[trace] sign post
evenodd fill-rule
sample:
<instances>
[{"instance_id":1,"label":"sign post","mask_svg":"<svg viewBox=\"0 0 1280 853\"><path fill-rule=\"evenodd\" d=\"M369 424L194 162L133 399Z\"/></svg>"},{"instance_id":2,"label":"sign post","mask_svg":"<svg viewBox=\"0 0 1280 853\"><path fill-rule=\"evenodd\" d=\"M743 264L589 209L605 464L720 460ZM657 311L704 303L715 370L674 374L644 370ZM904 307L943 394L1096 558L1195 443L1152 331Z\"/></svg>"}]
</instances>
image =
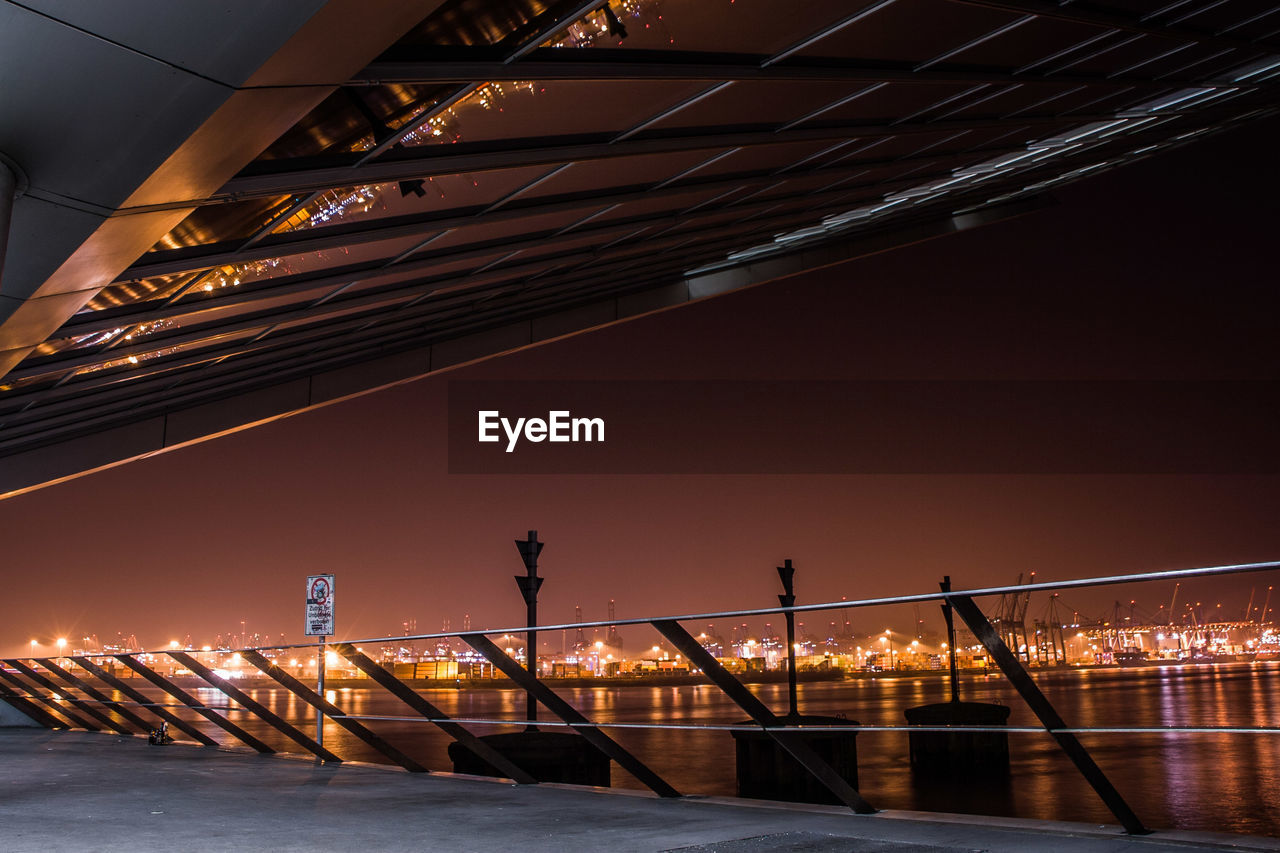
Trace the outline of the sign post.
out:
<instances>
[{"instance_id":1,"label":"sign post","mask_svg":"<svg viewBox=\"0 0 1280 853\"><path fill-rule=\"evenodd\" d=\"M324 698L325 684L326 638L334 633L334 574L326 575L308 576L306 587L306 605L304 622L305 636L319 636L317 656L317 693ZM324 713L317 708L316 727L316 742L323 746Z\"/></svg>"}]
</instances>

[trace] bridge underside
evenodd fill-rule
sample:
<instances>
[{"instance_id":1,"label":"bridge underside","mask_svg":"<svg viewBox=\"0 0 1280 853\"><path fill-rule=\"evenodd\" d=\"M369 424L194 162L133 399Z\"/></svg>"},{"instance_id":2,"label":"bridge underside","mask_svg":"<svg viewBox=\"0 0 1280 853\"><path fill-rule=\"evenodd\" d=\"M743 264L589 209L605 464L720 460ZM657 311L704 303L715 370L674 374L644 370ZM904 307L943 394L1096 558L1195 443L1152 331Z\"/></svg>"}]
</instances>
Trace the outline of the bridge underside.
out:
<instances>
[{"instance_id":1,"label":"bridge underside","mask_svg":"<svg viewBox=\"0 0 1280 853\"><path fill-rule=\"evenodd\" d=\"M710 3L699 0L313 0L284 7L238 2L201 12L143 0L105 10L50 1L0 5L0 69L6 82L0 131L0 210L12 213L0 282L0 497L544 341L1030 210L1053 188L1276 113L1280 58L1275 10L1255 0L1181 4L1140 14L1125 3L1064 6L1024 0L813 0L796 10L767 0Z\"/></svg>"}]
</instances>

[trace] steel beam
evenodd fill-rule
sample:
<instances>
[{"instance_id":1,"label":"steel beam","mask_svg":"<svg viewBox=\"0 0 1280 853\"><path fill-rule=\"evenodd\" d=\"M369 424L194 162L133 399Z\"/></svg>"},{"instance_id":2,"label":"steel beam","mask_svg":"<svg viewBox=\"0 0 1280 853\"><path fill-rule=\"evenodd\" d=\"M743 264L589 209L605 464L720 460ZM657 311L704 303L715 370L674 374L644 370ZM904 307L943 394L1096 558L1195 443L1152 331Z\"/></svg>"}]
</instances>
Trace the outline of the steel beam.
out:
<instances>
[{"instance_id":1,"label":"steel beam","mask_svg":"<svg viewBox=\"0 0 1280 853\"><path fill-rule=\"evenodd\" d=\"M1115 817L1119 820L1127 833L1137 835L1150 833L1073 733L1063 731L1067 725L1038 687L1019 659L1008 647L971 597L964 595L945 595L944 600L964 621L1046 729L1051 734Z\"/></svg>"},{"instance_id":2,"label":"steel beam","mask_svg":"<svg viewBox=\"0 0 1280 853\"><path fill-rule=\"evenodd\" d=\"M646 239L641 250L625 242L611 248L574 248L561 255L541 256L530 263L538 265L573 257L597 260L633 253L660 251L693 238L706 241L737 234L746 235L812 221L826 210L843 207L844 201L861 189L869 189L871 185L850 185L831 190L797 194L724 208L704 208L687 214L667 213L659 217L610 223L593 229L565 232L547 231L514 235L502 240L460 246L390 266L390 259L372 263L362 272L353 271L259 288L206 304L191 303L186 314L175 314L166 309L166 316L185 316L232 305L250 305L259 298L270 298L298 290L318 290L318 280L332 285L355 281L366 283L419 270L428 275L437 265L465 260L481 261L502 250L545 249L594 237L601 246L616 242L641 227L660 227L665 231L733 213L738 221ZM419 296L450 289L451 284L473 284L477 275L466 271L441 278L421 280L391 290L299 307L285 306L268 315L228 320L192 331L149 339L105 352L83 352L11 372L12 379L44 375L214 339L236 332L261 328L285 322L348 313L354 308L378 309ZM802 203L810 205L803 210L785 210L774 217L751 218L755 215ZM236 340L228 342L232 348L250 345L252 341ZM493 273L508 278L509 268ZM206 352L195 352L192 357L203 359Z\"/></svg>"},{"instance_id":3,"label":"steel beam","mask_svg":"<svg viewBox=\"0 0 1280 853\"><path fill-rule=\"evenodd\" d=\"M276 382L295 373L301 364L304 370L342 366L360 360L359 355L366 351L361 345L362 340L378 346L381 353L398 351L406 346L387 348L397 340L396 331L403 330L398 337L411 339L407 343L419 347L485 327L501 319L511 322L527 320L541 312L568 308L616 295L658 286L680 277L683 270L722 253L735 245L731 240L699 246L695 253L666 254L658 265L648 262L638 274L618 281L610 270L626 270L640 262L643 256L633 254L608 267L593 266L571 271L569 281L585 277L596 279L608 273L610 286L556 297L553 303L536 302L511 308L507 306L467 315L472 318L467 324L439 329L439 333L424 341L420 327L427 323L439 323L442 319L439 301L403 316L377 318L377 328L365 333L374 321L367 317L324 324L288 336L306 341L274 349L270 344L271 338L253 345L260 351L249 356L249 364L262 363L263 367L250 371ZM52 424L66 423L68 429L89 426L86 412L77 410L77 400L72 398L51 405L68 413L50 418L37 409L19 416L27 431L33 431L44 439L54 437ZM163 399L140 407L137 402L128 400L128 391L122 386L118 394L111 394L99 408L106 406L109 412L95 416L100 425L108 423L112 406L128 408L134 416L199 402L200 396L192 393ZM317 337L343 333L347 334L342 348L355 349L355 356L336 360L324 354L317 360L308 358L319 348L314 342ZM199 380L200 384L216 388L218 394L225 395L228 381L238 376L233 373L229 375L220 374ZM874 245L879 245L884 233L900 233L903 226L900 220L894 223L890 232L880 229L870 235ZM538 289L563 290L571 285L560 279L553 279ZM20 438L12 437L0 443L0 453L9 452L21 442ZM278 359L285 356L294 358L293 370L279 365ZM169 382L170 376L145 381L157 386ZM475 299L471 292L460 292L457 298L462 301ZM908 239L937 236L937 232L929 231ZM243 347L226 354L221 357L245 354ZM180 385L191 379L189 375L165 388ZM452 309L454 314L470 312L468 307ZM571 255L560 259L561 263L577 256ZM208 356L198 356L196 360L208 360ZM511 285L494 285L498 290Z\"/></svg>"},{"instance_id":4,"label":"steel beam","mask_svg":"<svg viewBox=\"0 0 1280 853\"><path fill-rule=\"evenodd\" d=\"M465 634L460 637L479 652L520 687L568 724L594 746L660 796L670 798L681 796L679 792L641 761L605 733L485 636L478 634Z\"/></svg>"},{"instance_id":5,"label":"steel beam","mask_svg":"<svg viewBox=\"0 0 1280 853\"><path fill-rule=\"evenodd\" d=\"M353 76L346 85L429 84L460 83L474 81L621 81L644 80L764 82L777 81L862 83L879 82L934 84L1102 85L1156 89L1207 84L1186 80L1080 74L1020 75L1013 69L976 68L972 66L930 66L919 69L919 63L881 62L872 63L826 58L770 63L767 55L741 55L712 52L651 51L580 48L570 51L544 47L513 63L464 55L480 51L466 51L455 58L441 58L433 51L421 50L421 58L409 58L398 52L394 58L378 60ZM1217 81L1206 85L1216 88L1230 85Z\"/></svg>"},{"instance_id":6,"label":"steel beam","mask_svg":"<svg viewBox=\"0 0 1280 853\"><path fill-rule=\"evenodd\" d=\"M396 289L313 306L283 309L267 316L225 321L211 327L149 340L101 354L96 352L76 354L50 363L14 370L10 376L15 379L64 371L218 338L242 331L266 328L284 322L344 314L357 307L389 314L413 305L417 298L450 289L451 281L474 286L476 275L465 273L442 279L419 281ZM742 216L743 221L713 226L695 232L685 231L644 241L634 246L624 243L607 250L584 248L530 262L545 268L548 259L562 264L567 259L593 260L645 254L677 247L694 238L705 241L738 236L730 245L738 245L749 235L808 223L825 212L845 208L843 201L856 191L855 186L825 192L777 198L727 209ZM689 214L601 227L590 231L517 235L504 242L508 249L540 248L579 241L585 236L613 237L615 243L640 225L663 226L664 230L724 214L726 209L708 209ZM328 277L331 282L358 280L364 282L421 269L426 272L438 264L469 258L479 260L491 255L503 243L491 243L481 247L467 246L393 266L377 267L364 274L353 273ZM220 350L242 351L246 347L257 347L258 340L232 339L221 345L216 344L191 354L190 358L199 361ZM751 219L749 215L803 202L815 205L800 211L787 210L775 217ZM3 419L7 430L29 419L21 413ZM378 318L368 315L344 322L360 327ZM279 290L265 288L246 296L276 296ZM511 278L510 268L493 271L499 280ZM155 368L165 368L168 362L156 362Z\"/></svg>"},{"instance_id":7,"label":"steel beam","mask_svg":"<svg viewBox=\"0 0 1280 853\"><path fill-rule=\"evenodd\" d=\"M533 25L508 35L502 45L506 50L503 61L510 62L516 60L591 10L594 3L581 0L571 0L540 15ZM420 109L398 129L389 131L384 128L374 128L376 143L360 154L359 164L371 161L392 148L401 144L405 138L419 128L430 118L452 107L477 89L477 84L468 82L442 98L434 99ZM242 245L247 248L271 233L278 223L297 213L315 200L320 191L313 191L301 196L276 217L261 228ZM538 24L537 21L551 22Z\"/></svg>"},{"instance_id":8,"label":"steel beam","mask_svg":"<svg viewBox=\"0 0 1280 853\"><path fill-rule=\"evenodd\" d=\"M371 323L370 319L361 319L344 321L336 325L326 325L326 328L353 328L360 329L365 327ZM725 246L719 246L712 244L713 245L703 246L699 248L703 248L715 254ZM635 256L630 259L623 259L623 264L635 264ZM399 320L393 325L404 325L407 320ZM767 225L772 224L760 219L761 225ZM431 311L436 310L436 303L430 306ZM417 323L417 320L410 319L407 323ZM380 329L389 329L384 325L380 325ZM242 348L237 348L237 352L243 351ZM385 323L385 320L379 320L379 323ZM200 357L200 360L208 360L204 357ZM691 259L689 263L695 263ZM727 246L732 246L727 243ZM562 261L563 259L558 259ZM545 264L540 264L544 266Z\"/></svg>"},{"instance_id":9,"label":"steel beam","mask_svg":"<svg viewBox=\"0 0 1280 853\"><path fill-rule=\"evenodd\" d=\"M712 183L709 187L693 184L656 191L636 190L563 204L533 205L486 214L479 210L460 215L415 216L415 222L385 224L390 234L377 224L326 233L303 232L294 237L256 244L248 251L193 252L188 250L161 251L124 271L125 280L188 272L273 257L353 246L394 237L423 236L439 229L517 221L531 216L623 204L629 201L677 200L691 193L754 187L766 188L775 184L812 177L810 173L790 173ZM882 187L887 191L909 179L889 179L872 183L846 184L834 190L802 192L744 205L706 207L681 215L679 205L661 213L638 216L588 228L517 234L494 241L463 243L438 252L416 252L412 259L397 264L395 255L368 262L366 268L372 274L384 269L387 275L413 269L429 269L435 264L471 254L480 258L505 248L541 247L613 232L646 224L679 224L671 216L681 216L681 222L710 218L734 210L745 216L788 201L829 199L835 192L844 195L860 188ZM874 169L958 159L954 152L927 158L869 161L841 168L819 170L817 177L837 178ZM952 174L951 171L911 175L910 183ZM201 304L193 301L187 309Z\"/></svg>"},{"instance_id":10,"label":"steel beam","mask_svg":"<svg viewBox=\"0 0 1280 853\"><path fill-rule=\"evenodd\" d=\"M426 235L435 230L482 224L503 223L535 216L600 208L636 201L648 202L695 193L767 187L778 182L819 178L834 181L874 169L911 166L963 158L971 163L1026 150L1024 146L1005 145L996 147L956 151L942 151L919 156L851 160L836 166L794 171L760 170L658 187L630 185L604 187L590 193L555 196L493 209L491 205L449 209L417 215L383 218L272 235L246 247L239 243L222 243L150 252L120 275L117 283L180 272L193 271L278 257L340 248L409 236ZM117 316L90 324L70 323L77 335L96 328L110 329L130 322ZM176 303L159 310L157 317L182 306ZM889 188L902 181L892 179L875 183ZM913 175L911 181L925 180L932 175ZM873 185L856 183L845 189Z\"/></svg>"},{"instance_id":11,"label":"steel beam","mask_svg":"<svg viewBox=\"0 0 1280 853\"><path fill-rule=\"evenodd\" d=\"M537 784L536 779L460 724L453 721L441 710L419 694L408 687L391 673L348 643L332 644L335 650L386 690L452 737L500 772L520 784Z\"/></svg>"},{"instance_id":12,"label":"steel beam","mask_svg":"<svg viewBox=\"0 0 1280 853\"><path fill-rule=\"evenodd\" d=\"M242 657L285 688L354 736L410 772L429 772L426 768L390 744L357 721L349 718L341 708L329 702L317 692L297 679L256 650L246 650L241 652Z\"/></svg>"},{"instance_id":13,"label":"steel beam","mask_svg":"<svg viewBox=\"0 0 1280 853\"><path fill-rule=\"evenodd\" d=\"M680 652L759 725L800 765L823 784L840 801L859 814L871 814L877 812L848 781L841 776L813 750L799 730L786 728L785 723L729 672L675 620L655 620L651 624Z\"/></svg>"},{"instance_id":14,"label":"steel beam","mask_svg":"<svg viewBox=\"0 0 1280 853\"><path fill-rule=\"evenodd\" d=\"M18 176L1 155L0 158L0 282L3 282L3 275L8 237L13 206L18 193Z\"/></svg>"},{"instance_id":15,"label":"steel beam","mask_svg":"<svg viewBox=\"0 0 1280 853\"><path fill-rule=\"evenodd\" d=\"M216 747L221 746L217 741L136 689L131 685L114 675L84 655L68 658L108 685L124 694L159 718L185 733L203 745Z\"/></svg>"},{"instance_id":16,"label":"steel beam","mask_svg":"<svg viewBox=\"0 0 1280 853\"><path fill-rule=\"evenodd\" d=\"M516 61L582 17L600 6L599 0L568 0L540 16L523 29L507 35L503 45L506 51L502 61L509 63ZM443 111L458 102L477 89L480 84L474 81L467 81L462 86L442 99L434 101L425 109L398 129L384 136L371 148L361 154L361 162L367 162L378 157L400 143L431 116Z\"/></svg>"},{"instance_id":17,"label":"steel beam","mask_svg":"<svg viewBox=\"0 0 1280 853\"><path fill-rule=\"evenodd\" d=\"M262 719L270 726L326 762L341 763L342 759L255 700L228 680L218 675L213 670L196 660L193 655L180 651L171 651L167 654L189 669L198 676Z\"/></svg>"},{"instance_id":18,"label":"steel beam","mask_svg":"<svg viewBox=\"0 0 1280 853\"><path fill-rule=\"evenodd\" d=\"M175 698L195 712L246 744L260 753L268 754L275 753L274 749L204 704L194 697L128 654L115 654L115 658L154 685Z\"/></svg>"},{"instance_id":19,"label":"steel beam","mask_svg":"<svg viewBox=\"0 0 1280 853\"><path fill-rule=\"evenodd\" d=\"M681 135L634 137L622 141L566 142L553 137L508 140L508 146L496 149L489 143L404 148L362 165L352 156L261 161L226 184L215 196L183 203L193 205L264 196L275 196L339 187L417 179L441 175L636 156L739 147L747 148L787 143L926 134L944 134L970 130L996 130L1065 125L1076 126L1115 118L1114 112L1070 115L1039 115L894 124L834 123L810 128L700 131Z\"/></svg>"},{"instance_id":20,"label":"steel beam","mask_svg":"<svg viewBox=\"0 0 1280 853\"><path fill-rule=\"evenodd\" d=\"M66 669L50 660L41 660L42 666L59 676L62 680L90 697L138 728L139 732L146 733L152 729L150 724L131 710L85 682ZM124 733L129 733L116 727Z\"/></svg>"},{"instance_id":21,"label":"steel beam","mask_svg":"<svg viewBox=\"0 0 1280 853\"><path fill-rule=\"evenodd\" d=\"M180 360L190 364L219 361L235 357L232 371L198 379L197 386L216 386L218 396L225 396L230 382L239 382L246 366L250 377L262 376L278 382L305 363L308 370L340 366L367 357L372 339L380 354L388 354L388 345L409 336L415 348L451 338L450 328L428 341L423 340L421 331L402 332L398 335L370 334L351 338L375 321L365 318L318 324L301 333L286 336L288 343L272 338L254 344L253 348ZM127 408L135 416L148 414L157 406L166 410L198 402L199 395L185 393L148 404L137 399L133 391L159 389L163 393L181 385L183 393L193 386L183 384L196 377L187 375L177 378L162 373L138 386L131 384L100 392L87 400L72 396L44 408L22 413L21 421L27 431L47 439L53 437L54 425L89 426L84 418L92 416L101 424L114 411ZM612 296L615 287L602 290L576 294L558 300L545 310L557 310ZM321 346L316 341L344 333L348 337L342 346L327 346L319 360L309 359ZM416 327L437 317L435 313L419 313L407 322ZM20 439L10 433L10 437L0 442L0 455L11 450ZM479 327L492 319L490 312L469 325ZM357 355L335 363L330 353ZM524 315L510 318L513 322L531 319ZM292 364L280 365L281 358L293 358ZM472 294L459 294L459 299L474 300ZM650 273L662 273L662 268L651 268ZM406 320L399 320L396 328L405 326ZM456 315L466 309L460 308L452 311Z\"/></svg>"},{"instance_id":22,"label":"steel beam","mask_svg":"<svg viewBox=\"0 0 1280 853\"><path fill-rule=\"evenodd\" d=\"M537 50L548 40L589 13L599 10L603 4L597 0L563 0L524 26L507 35L498 45L499 49L505 51L504 62L515 62Z\"/></svg>"},{"instance_id":23,"label":"steel beam","mask_svg":"<svg viewBox=\"0 0 1280 853\"><path fill-rule=\"evenodd\" d=\"M1144 23L1143 19L1087 8L1077 4L1061 5L1040 0L950 0L956 3L987 8L1018 14L1028 14L1043 18L1097 26L1115 30L1222 47L1254 51L1261 49L1275 50L1278 46L1265 42L1255 42L1188 27Z\"/></svg>"},{"instance_id":24,"label":"steel beam","mask_svg":"<svg viewBox=\"0 0 1280 853\"><path fill-rule=\"evenodd\" d=\"M90 731L99 732L103 730L100 726L77 715L55 701L54 696L60 693L64 694L63 701L94 720L113 729L117 726L95 709L80 700L72 698L46 678L18 659L7 659L2 662L20 671L38 686L50 691L47 698L37 690L29 691L35 698L59 712L76 726ZM20 681L8 673L3 675L13 683L21 685Z\"/></svg>"}]
</instances>

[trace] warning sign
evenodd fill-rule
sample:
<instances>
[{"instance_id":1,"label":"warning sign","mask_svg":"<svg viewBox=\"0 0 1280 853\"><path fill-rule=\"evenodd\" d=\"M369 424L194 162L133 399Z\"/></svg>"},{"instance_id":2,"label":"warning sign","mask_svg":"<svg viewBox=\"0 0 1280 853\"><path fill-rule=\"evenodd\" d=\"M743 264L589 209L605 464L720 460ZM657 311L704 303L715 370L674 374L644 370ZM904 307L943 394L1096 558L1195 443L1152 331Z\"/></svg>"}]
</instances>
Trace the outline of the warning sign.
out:
<instances>
[{"instance_id":1,"label":"warning sign","mask_svg":"<svg viewBox=\"0 0 1280 853\"><path fill-rule=\"evenodd\" d=\"M306 590L305 635L310 636L330 636L334 634L334 574L308 576Z\"/></svg>"}]
</instances>

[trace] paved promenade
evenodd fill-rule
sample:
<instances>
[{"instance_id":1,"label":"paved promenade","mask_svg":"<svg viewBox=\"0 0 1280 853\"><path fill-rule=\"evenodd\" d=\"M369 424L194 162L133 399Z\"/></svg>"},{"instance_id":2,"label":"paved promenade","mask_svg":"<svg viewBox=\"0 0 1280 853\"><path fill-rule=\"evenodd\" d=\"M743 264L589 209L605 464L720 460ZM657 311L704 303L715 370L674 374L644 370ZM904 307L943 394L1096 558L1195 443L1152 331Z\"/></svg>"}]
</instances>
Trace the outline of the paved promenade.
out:
<instances>
[{"instance_id":1,"label":"paved promenade","mask_svg":"<svg viewBox=\"0 0 1280 853\"><path fill-rule=\"evenodd\" d=\"M1123 837L1117 827L891 812L865 818L836 807L769 804L711 798L664 800L634 792L581 789L548 785L524 787L445 774L417 775L366 765L318 766L309 761L180 745L154 747L137 737L0 728L0 848L9 853L75 851L193 851L355 851L492 851L496 853L670 851L737 853L893 853L1130 851L1137 853L1202 850L1280 851L1280 840L1173 831L1140 838Z\"/></svg>"}]
</instances>

